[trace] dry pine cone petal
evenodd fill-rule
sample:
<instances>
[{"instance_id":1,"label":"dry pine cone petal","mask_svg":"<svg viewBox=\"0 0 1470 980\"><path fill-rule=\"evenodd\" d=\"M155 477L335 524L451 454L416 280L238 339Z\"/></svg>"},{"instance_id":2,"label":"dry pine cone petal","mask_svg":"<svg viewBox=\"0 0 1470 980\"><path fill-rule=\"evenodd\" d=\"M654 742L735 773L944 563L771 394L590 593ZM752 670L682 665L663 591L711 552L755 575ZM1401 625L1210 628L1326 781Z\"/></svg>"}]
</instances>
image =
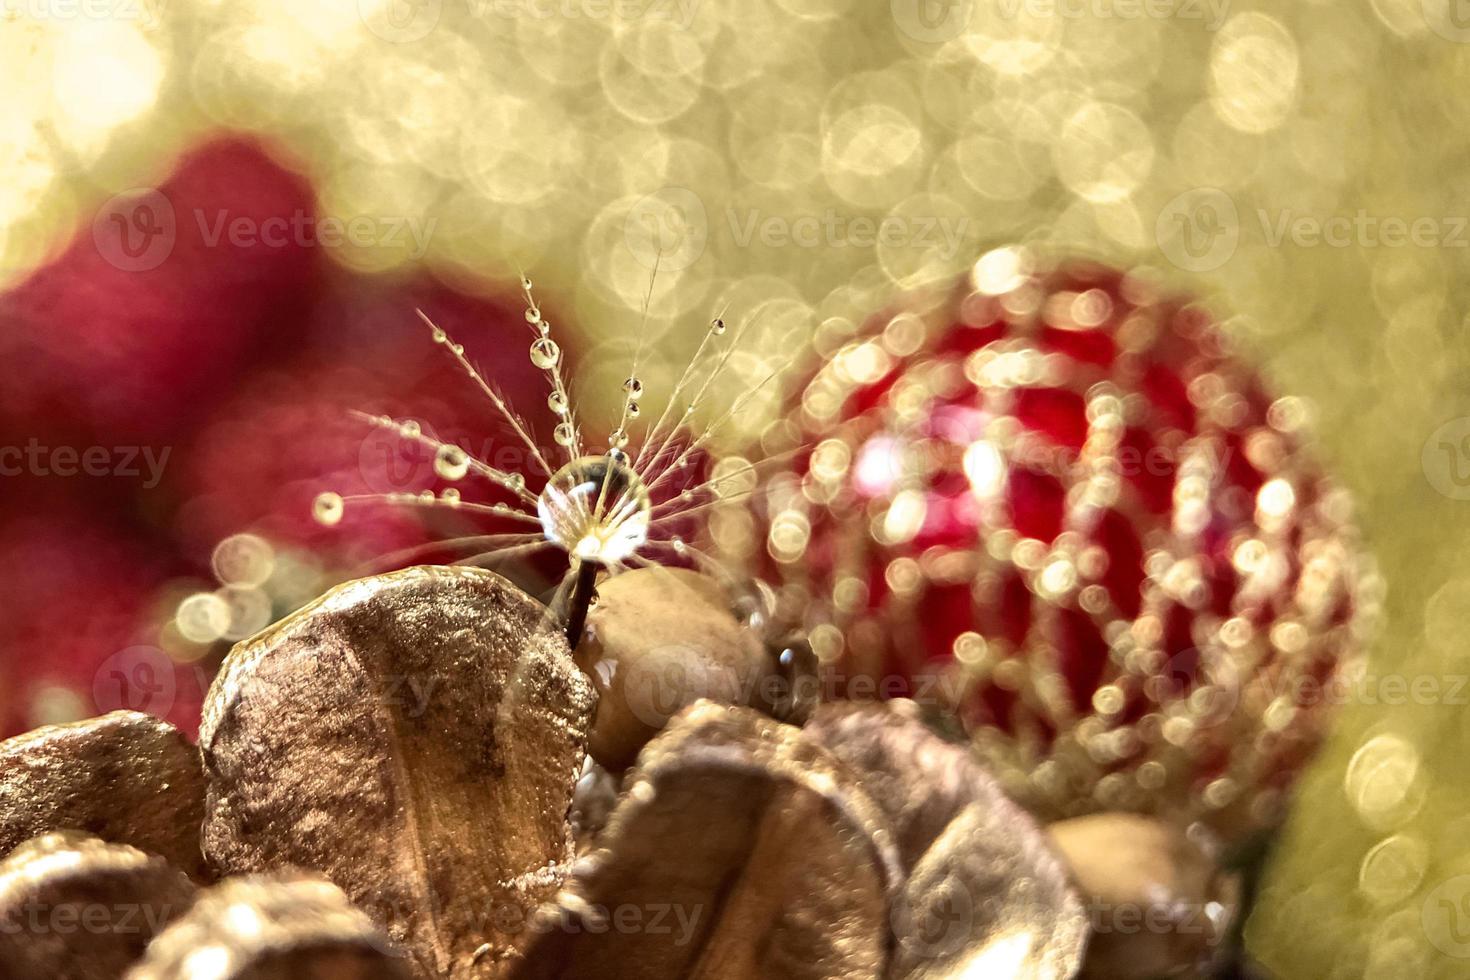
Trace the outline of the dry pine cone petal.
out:
<instances>
[{"instance_id":1,"label":"dry pine cone petal","mask_svg":"<svg viewBox=\"0 0 1470 980\"><path fill-rule=\"evenodd\" d=\"M457 980L494 977L531 911L557 889L559 867L571 854L567 818L593 706L593 692L540 604L492 572L459 568L416 568L348 583L234 649L207 700L201 740L209 781L205 849L218 868L232 875L306 867L327 875L407 949L418 977Z\"/></svg>"}]
</instances>

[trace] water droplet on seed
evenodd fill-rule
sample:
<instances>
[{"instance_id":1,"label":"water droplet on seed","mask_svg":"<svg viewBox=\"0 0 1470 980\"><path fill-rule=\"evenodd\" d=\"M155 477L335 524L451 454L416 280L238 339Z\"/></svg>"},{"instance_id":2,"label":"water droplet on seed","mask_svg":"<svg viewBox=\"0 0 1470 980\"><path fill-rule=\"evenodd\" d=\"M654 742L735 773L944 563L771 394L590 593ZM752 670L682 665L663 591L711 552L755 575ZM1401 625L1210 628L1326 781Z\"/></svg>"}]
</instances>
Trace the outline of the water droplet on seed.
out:
<instances>
[{"instance_id":1,"label":"water droplet on seed","mask_svg":"<svg viewBox=\"0 0 1470 980\"><path fill-rule=\"evenodd\" d=\"M549 338L543 337L533 343L530 349L530 359L537 368L550 369L557 365L560 355L560 350L557 344Z\"/></svg>"},{"instance_id":2,"label":"water droplet on seed","mask_svg":"<svg viewBox=\"0 0 1470 980\"><path fill-rule=\"evenodd\" d=\"M548 395L547 402L548 408L555 414L559 416L564 416L568 410L568 403L565 394L559 391L553 391Z\"/></svg>"},{"instance_id":3,"label":"water droplet on seed","mask_svg":"<svg viewBox=\"0 0 1470 980\"><path fill-rule=\"evenodd\" d=\"M630 377L623 383L623 390L626 394L629 400L636 401L642 397L644 390L641 380L636 377Z\"/></svg>"},{"instance_id":4,"label":"water droplet on seed","mask_svg":"<svg viewBox=\"0 0 1470 980\"><path fill-rule=\"evenodd\" d=\"M714 318L711 323L711 329L714 334L719 335L723 335L726 330L726 325L722 318Z\"/></svg>"},{"instance_id":5,"label":"water droplet on seed","mask_svg":"<svg viewBox=\"0 0 1470 980\"><path fill-rule=\"evenodd\" d=\"M569 462L550 479L538 499L537 512L546 538L579 559L607 564L620 563L646 542L652 505L645 485L632 468L620 459L609 456L587 456Z\"/></svg>"},{"instance_id":6,"label":"water droplet on seed","mask_svg":"<svg viewBox=\"0 0 1470 980\"><path fill-rule=\"evenodd\" d=\"M325 526L336 525L341 521L345 507L343 499L340 494L329 491L318 494L313 503L313 517L319 523Z\"/></svg>"},{"instance_id":7,"label":"water droplet on seed","mask_svg":"<svg viewBox=\"0 0 1470 980\"><path fill-rule=\"evenodd\" d=\"M469 468L469 457L460 447L450 444L444 444L438 447L435 458L435 471L441 477L448 480L459 480L465 476Z\"/></svg>"},{"instance_id":8,"label":"water droplet on seed","mask_svg":"<svg viewBox=\"0 0 1470 980\"><path fill-rule=\"evenodd\" d=\"M568 422L562 422L556 426L554 433L554 438L557 444L563 446L570 446L575 440L575 432L573 426Z\"/></svg>"},{"instance_id":9,"label":"water droplet on seed","mask_svg":"<svg viewBox=\"0 0 1470 980\"><path fill-rule=\"evenodd\" d=\"M540 311L533 307L526 310L524 315L527 322L531 324L540 324L542 317Z\"/></svg>"},{"instance_id":10,"label":"water droplet on seed","mask_svg":"<svg viewBox=\"0 0 1470 980\"><path fill-rule=\"evenodd\" d=\"M609 438L609 446L620 449L626 446L628 442L628 434L621 428L617 428L610 433Z\"/></svg>"},{"instance_id":11,"label":"water droplet on seed","mask_svg":"<svg viewBox=\"0 0 1470 980\"><path fill-rule=\"evenodd\" d=\"M641 408L637 402L629 402L627 406L627 413L630 418L637 418L641 413Z\"/></svg>"},{"instance_id":12,"label":"water droplet on seed","mask_svg":"<svg viewBox=\"0 0 1470 980\"><path fill-rule=\"evenodd\" d=\"M450 506L458 506L461 501L461 493L457 488L452 487L444 489L441 493L441 499Z\"/></svg>"}]
</instances>

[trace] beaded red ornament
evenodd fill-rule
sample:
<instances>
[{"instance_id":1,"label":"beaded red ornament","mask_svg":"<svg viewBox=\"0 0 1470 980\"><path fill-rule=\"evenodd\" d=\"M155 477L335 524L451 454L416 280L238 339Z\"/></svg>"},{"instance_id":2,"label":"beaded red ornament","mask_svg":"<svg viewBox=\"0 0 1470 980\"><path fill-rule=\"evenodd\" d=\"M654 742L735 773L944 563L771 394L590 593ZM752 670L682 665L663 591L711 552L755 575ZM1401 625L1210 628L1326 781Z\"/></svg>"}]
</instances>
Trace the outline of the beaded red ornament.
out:
<instances>
[{"instance_id":1,"label":"beaded red ornament","mask_svg":"<svg viewBox=\"0 0 1470 980\"><path fill-rule=\"evenodd\" d=\"M1272 398L1199 304L1163 293L1149 277L1079 260L1044 264L1020 246L989 251L955 290L914 296L835 349L797 394L790 420L767 434L767 451L805 445L792 467L763 483L755 501L764 547L754 558L779 587L780 608L809 631L837 692L859 697L905 694L952 708L1017 797L1049 817L1118 808L1208 820L1228 836L1277 820L1283 792L1320 741L1329 704L1343 700L1359 667L1360 635L1377 601L1344 491L1333 486L1305 452L1308 407L1297 398Z\"/></svg>"}]
</instances>

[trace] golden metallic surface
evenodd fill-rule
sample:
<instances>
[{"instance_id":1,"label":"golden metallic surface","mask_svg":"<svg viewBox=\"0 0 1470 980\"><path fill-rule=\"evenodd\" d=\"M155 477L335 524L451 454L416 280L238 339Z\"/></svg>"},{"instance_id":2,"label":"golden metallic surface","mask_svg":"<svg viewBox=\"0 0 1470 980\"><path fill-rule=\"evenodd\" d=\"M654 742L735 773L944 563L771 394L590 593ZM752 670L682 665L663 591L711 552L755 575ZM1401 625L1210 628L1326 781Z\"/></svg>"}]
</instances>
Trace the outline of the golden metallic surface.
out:
<instances>
[{"instance_id":1,"label":"golden metallic surface","mask_svg":"<svg viewBox=\"0 0 1470 980\"><path fill-rule=\"evenodd\" d=\"M910 873L894 920L897 946L891 975L916 980L960 980L971 977L1011 977L1062 980L1076 976L1088 938L1086 909L1057 866L1057 858L1034 825L1016 821L1003 811L983 805L971 805L952 821Z\"/></svg>"},{"instance_id":2,"label":"golden metallic surface","mask_svg":"<svg viewBox=\"0 0 1470 980\"><path fill-rule=\"evenodd\" d=\"M182 733L165 722L137 712L120 711L83 722L42 728L0 743L0 857L27 840L52 831L84 831L108 842L131 846L164 858L196 879L206 876L198 835L204 808L204 782L197 753Z\"/></svg>"},{"instance_id":3,"label":"golden metallic surface","mask_svg":"<svg viewBox=\"0 0 1470 980\"><path fill-rule=\"evenodd\" d=\"M890 920L897 941L890 976L940 978L974 975L983 969L996 976L1069 977L1078 969L1087 935L1086 910L1070 882L1067 868L1035 821L1008 798L963 743L949 742L926 725L913 701L897 700L881 703L828 703L817 710L801 736L830 751L853 772L893 825L895 842L908 877Z\"/></svg>"},{"instance_id":4,"label":"golden metallic surface","mask_svg":"<svg viewBox=\"0 0 1470 980\"><path fill-rule=\"evenodd\" d=\"M901 877L886 821L849 772L790 727L743 708L727 708L702 700L680 715L647 746L624 784L624 793L594 848L576 863L566 888L534 925L535 938L513 976L521 980L542 977L587 977L628 980L665 976L728 980L773 976L832 980L882 977L887 959L889 897ZM647 918L662 908L668 928L653 929Z\"/></svg>"},{"instance_id":5,"label":"golden metallic surface","mask_svg":"<svg viewBox=\"0 0 1470 980\"><path fill-rule=\"evenodd\" d=\"M149 948L146 956L127 974L125 980L398 980L412 980L408 961L364 913L351 904L341 890L324 880L292 874L231 879L204 893L186 916L172 924Z\"/></svg>"},{"instance_id":6,"label":"golden metallic surface","mask_svg":"<svg viewBox=\"0 0 1470 980\"><path fill-rule=\"evenodd\" d=\"M685 569L654 566L625 572L602 581L574 657L598 693L596 716L589 734L588 751L601 765L618 772L632 764L641 749L676 713L701 699L758 708L762 693L769 692L777 666L758 633L739 620L724 587L711 577Z\"/></svg>"},{"instance_id":7,"label":"golden metallic surface","mask_svg":"<svg viewBox=\"0 0 1470 980\"><path fill-rule=\"evenodd\" d=\"M593 710L593 693L541 605L493 573L466 567L418 567L345 584L232 650L207 700L200 742L209 779L203 846L213 866L231 875L305 868L326 875L406 949L416 977L487 978L498 976L531 910L555 890L572 849L566 820Z\"/></svg>"},{"instance_id":8,"label":"golden metallic surface","mask_svg":"<svg viewBox=\"0 0 1470 980\"><path fill-rule=\"evenodd\" d=\"M1092 928L1082 977L1094 980L1137 980L1176 975L1207 975L1224 950L1224 942L1238 908L1238 882L1218 867L1215 859L1176 827L1154 819L1130 814L1106 813L1060 821L1046 828L1053 843L1068 863L1073 879L1084 895Z\"/></svg>"},{"instance_id":9,"label":"golden metallic surface","mask_svg":"<svg viewBox=\"0 0 1470 980\"><path fill-rule=\"evenodd\" d=\"M43 835L24 844L0 862L0 963L8 980L117 980L139 958L157 933L188 910L195 898L196 888L186 875L163 859L124 845L109 844L75 831Z\"/></svg>"},{"instance_id":10,"label":"golden metallic surface","mask_svg":"<svg viewBox=\"0 0 1470 980\"><path fill-rule=\"evenodd\" d=\"M988 241L1014 237L1149 265L1207 295L1283 391L1311 399L1326 461L1358 501L1358 518L1390 584L1385 631L1326 751L1301 788L1249 939L1254 950L1284 976L1460 976L1470 945L1442 909L1454 907L1467 872L1462 817L1470 808L1462 612L1470 607L1470 537L1469 250L1463 160L1470 143L1470 37L1452 0L1373 0L1367 3L951 3L772 0L612 3L189 0L70 4L44 0L7 6L0 29L8 97L0 106L0 283L11 282L56 253L64 229L89 226L101 201L156 179L171 154L213 125L260 129L284 140L321 182L332 212L437 221L424 262L458 278L513 279L517 261L568 302L591 351L617 351L635 329L654 244L668 247L650 319L649 379L678 369L700 338L695 323L730 296L750 313L774 296L811 308L810 337L822 352L909 280L971 261ZM1345 780L1358 747L1383 734L1406 740L1419 756L1407 807L1390 806L1396 832L1423 845L1426 869L1416 889L1383 906L1359 895L1357 869L1386 832L1376 809L1365 822ZM402 270L412 257L390 244L331 253L350 267ZM930 235L910 223L882 247L852 222L916 214L929 207ZM762 347L749 370L784 355ZM1392 236L1389 221L1422 231ZM812 635L830 656L833 634Z\"/></svg>"}]
</instances>

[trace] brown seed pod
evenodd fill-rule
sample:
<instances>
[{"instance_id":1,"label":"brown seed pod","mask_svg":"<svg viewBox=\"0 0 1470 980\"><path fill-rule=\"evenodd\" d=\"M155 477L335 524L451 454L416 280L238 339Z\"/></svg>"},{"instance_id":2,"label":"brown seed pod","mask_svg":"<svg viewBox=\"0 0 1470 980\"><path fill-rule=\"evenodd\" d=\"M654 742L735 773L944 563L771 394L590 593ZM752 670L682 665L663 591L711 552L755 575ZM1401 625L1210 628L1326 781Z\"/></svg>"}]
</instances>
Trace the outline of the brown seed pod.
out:
<instances>
[{"instance_id":1,"label":"brown seed pod","mask_svg":"<svg viewBox=\"0 0 1470 980\"><path fill-rule=\"evenodd\" d=\"M0 865L0 975L9 980L117 980L140 957L154 936L191 906L197 889L185 874L163 859L124 845L109 844L87 835L72 832L43 835L16 848Z\"/></svg>"},{"instance_id":2,"label":"brown seed pod","mask_svg":"<svg viewBox=\"0 0 1470 980\"><path fill-rule=\"evenodd\" d=\"M531 911L555 890L571 850L567 818L593 707L592 687L573 663L563 638L539 604L495 574L480 569L419 567L345 584L233 650L207 699L201 737L209 783L204 850L228 874L306 867L327 875L407 949L417 976L452 979L493 977Z\"/></svg>"},{"instance_id":3,"label":"brown seed pod","mask_svg":"<svg viewBox=\"0 0 1470 980\"><path fill-rule=\"evenodd\" d=\"M1238 882L1218 868L1213 860L1180 830L1157 819L1122 813L1106 813L1060 821L1047 829L1070 866L1072 875L1088 901L1093 933L1082 977L1111 980L1197 974L1220 952L1238 906Z\"/></svg>"},{"instance_id":4,"label":"brown seed pod","mask_svg":"<svg viewBox=\"0 0 1470 980\"><path fill-rule=\"evenodd\" d=\"M160 935L125 980L285 980L411 980L408 961L366 915L354 908L340 889L324 880L302 877L232 879L203 894L191 912Z\"/></svg>"},{"instance_id":5,"label":"brown seed pod","mask_svg":"<svg viewBox=\"0 0 1470 980\"><path fill-rule=\"evenodd\" d=\"M1069 882L1066 866L1051 848L1044 830L1005 795L966 745L949 742L923 722L919 706L908 700L825 704L817 709L802 736L824 747L855 772L894 826L896 844L910 876L890 918L897 943L891 977L939 978L981 975L1071 976L1080 963L1087 925L1082 901Z\"/></svg>"},{"instance_id":6,"label":"brown seed pod","mask_svg":"<svg viewBox=\"0 0 1470 980\"><path fill-rule=\"evenodd\" d=\"M602 582L575 657L594 682L600 697L588 750L607 769L619 772L633 763L641 749L677 712L702 698L723 704L758 707L784 720L800 722L795 715L806 710L804 699L792 689L800 689L806 667L801 644L768 646L760 630L751 626L721 585L706 575L678 568L647 568L626 572Z\"/></svg>"},{"instance_id":7,"label":"brown seed pod","mask_svg":"<svg viewBox=\"0 0 1470 980\"><path fill-rule=\"evenodd\" d=\"M820 980L882 976L888 956L887 905L900 874L885 820L849 774L827 753L799 737L798 730L750 710L701 702L675 718L644 750L596 851L580 860L557 904L537 918L536 937L515 975L518 980L584 978L632 980L660 977L739 980L773 977Z\"/></svg>"},{"instance_id":8,"label":"brown seed pod","mask_svg":"<svg viewBox=\"0 0 1470 980\"><path fill-rule=\"evenodd\" d=\"M79 830L110 842L129 845L164 858L196 879L205 873L197 832L203 818L204 785L198 753L181 732L165 722L137 712L121 711L74 724L45 727L0 743L0 857L31 838L56 830Z\"/></svg>"}]
</instances>

